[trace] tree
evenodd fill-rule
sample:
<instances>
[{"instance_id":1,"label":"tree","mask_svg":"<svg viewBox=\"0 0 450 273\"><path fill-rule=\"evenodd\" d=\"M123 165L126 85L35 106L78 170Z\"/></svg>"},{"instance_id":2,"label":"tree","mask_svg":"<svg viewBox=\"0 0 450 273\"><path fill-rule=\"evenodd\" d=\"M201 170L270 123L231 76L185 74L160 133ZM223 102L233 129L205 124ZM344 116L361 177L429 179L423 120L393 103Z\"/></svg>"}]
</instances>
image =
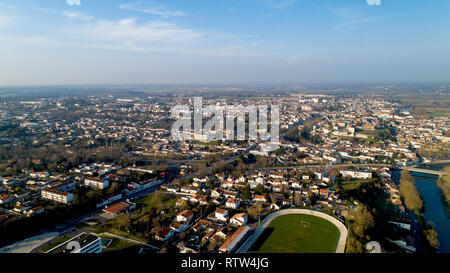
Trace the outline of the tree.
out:
<instances>
[{"instance_id":1,"label":"tree","mask_svg":"<svg viewBox=\"0 0 450 273\"><path fill-rule=\"evenodd\" d=\"M295 206L299 207L300 206L303 204L303 202L302 204L303 199L300 192L296 191L294 194L294 202Z\"/></svg>"},{"instance_id":2,"label":"tree","mask_svg":"<svg viewBox=\"0 0 450 273\"><path fill-rule=\"evenodd\" d=\"M355 219L353 224L352 227L354 234L361 238L368 238L367 232L371 229L374 228L375 224L374 218L371 213L370 213L366 207L361 205L356 208L355 215Z\"/></svg>"},{"instance_id":3,"label":"tree","mask_svg":"<svg viewBox=\"0 0 450 273\"><path fill-rule=\"evenodd\" d=\"M426 229L423 231L426 241L428 247L433 253L439 246L438 235L433 226L432 225L428 225L427 229Z\"/></svg>"},{"instance_id":4,"label":"tree","mask_svg":"<svg viewBox=\"0 0 450 273\"><path fill-rule=\"evenodd\" d=\"M262 204L258 202L248 209L248 215L254 219L255 219L259 216L262 211Z\"/></svg>"},{"instance_id":5,"label":"tree","mask_svg":"<svg viewBox=\"0 0 450 273\"><path fill-rule=\"evenodd\" d=\"M264 188L263 188L262 184L258 184L255 189L256 192L262 194L264 192Z\"/></svg>"},{"instance_id":6,"label":"tree","mask_svg":"<svg viewBox=\"0 0 450 273\"><path fill-rule=\"evenodd\" d=\"M447 168L444 168L442 177L438 180L437 184L438 186L441 190L445 199L450 206L450 167L445 167Z\"/></svg>"},{"instance_id":7,"label":"tree","mask_svg":"<svg viewBox=\"0 0 450 273\"><path fill-rule=\"evenodd\" d=\"M400 187L400 194L403 198L406 206L409 210L414 211L417 213L421 210L423 206L423 202L421 198L417 189L414 184L413 178L408 170L404 170L401 174Z\"/></svg>"},{"instance_id":8,"label":"tree","mask_svg":"<svg viewBox=\"0 0 450 273\"><path fill-rule=\"evenodd\" d=\"M252 197L251 190L250 192L250 187L248 186L246 186L242 192L241 195L242 199L246 200L250 200Z\"/></svg>"},{"instance_id":9,"label":"tree","mask_svg":"<svg viewBox=\"0 0 450 273\"><path fill-rule=\"evenodd\" d=\"M364 249L363 245L360 241L353 237L350 237L347 242L346 251L348 253L363 253Z\"/></svg>"}]
</instances>

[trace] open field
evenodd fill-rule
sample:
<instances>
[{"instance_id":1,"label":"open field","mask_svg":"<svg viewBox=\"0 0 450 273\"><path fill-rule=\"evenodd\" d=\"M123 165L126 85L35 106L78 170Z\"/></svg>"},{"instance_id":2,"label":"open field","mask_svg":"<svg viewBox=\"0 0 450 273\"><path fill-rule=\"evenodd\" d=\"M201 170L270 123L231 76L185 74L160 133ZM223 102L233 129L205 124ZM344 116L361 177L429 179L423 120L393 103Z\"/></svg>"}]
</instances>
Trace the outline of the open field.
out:
<instances>
[{"instance_id":1,"label":"open field","mask_svg":"<svg viewBox=\"0 0 450 273\"><path fill-rule=\"evenodd\" d=\"M367 183L371 183L377 180L374 178L371 179L352 179L348 181L342 181L341 185L344 190L347 191L358 189L362 184Z\"/></svg>"},{"instance_id":2,"label":"open field","mask_svg":"<svg viewBox=\"0 0 450 273\"><path fill-rule=\"evenodd\" d=\"M281 215L273 220L264 231L249 250L249 253L335 253L340 235L339 229L332 223L324 219L311 215L297 214Z\"/></svg>"}]
</instances>

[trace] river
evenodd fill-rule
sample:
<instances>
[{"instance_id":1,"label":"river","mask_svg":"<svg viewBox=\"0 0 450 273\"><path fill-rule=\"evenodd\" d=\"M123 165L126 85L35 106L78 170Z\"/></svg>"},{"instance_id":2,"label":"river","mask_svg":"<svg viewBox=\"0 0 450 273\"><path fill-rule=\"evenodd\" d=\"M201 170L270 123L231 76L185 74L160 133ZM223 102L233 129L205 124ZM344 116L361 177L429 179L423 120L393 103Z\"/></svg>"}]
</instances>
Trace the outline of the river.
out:
<instances>
[{"instance_id":1,"label":"river","mask_svg":"<svg viewBox=\"0 0 450 273\"><path fill-rule=\"evenodd\" d=\"M437 251L441 253L450 253L450 208L442 197L441 192L436 183L437 177L433 175L414 173L416 172L410 172L414 177L416 186L424 202L425 210L424 218L426 222L431 221L434 223L437 232L440 245ZM434 165L432 166L426 166L426 168L437 170L441 170L446 166L442 165Z\"/></svg>"}]
</instances>

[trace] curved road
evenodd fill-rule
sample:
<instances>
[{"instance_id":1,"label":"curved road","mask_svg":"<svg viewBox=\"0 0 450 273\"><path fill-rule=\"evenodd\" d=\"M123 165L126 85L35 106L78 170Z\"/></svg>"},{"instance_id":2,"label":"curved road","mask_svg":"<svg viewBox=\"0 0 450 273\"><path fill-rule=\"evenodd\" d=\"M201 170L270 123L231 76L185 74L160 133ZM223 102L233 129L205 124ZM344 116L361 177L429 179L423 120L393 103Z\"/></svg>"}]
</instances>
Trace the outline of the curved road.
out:
<instances>
[{"instance_id":1,"label":"curved road","mask_svg":"<svg viewBox=\"0 0 450 273\"><path fill-rule=\"evenodd\" d=\"M340 236L336 250L336 253L344 253L347 239L348 233L347 229L344 224L337 219L331 216L324 213L312 210L304 209L286 209L274 212L267 216L261 224L255 231L251 236L241 247L237 252L240 253L246 253L254 243L268 225L276 218L283 215L294 214L302 214L311 215L322 218L331 222L338 228L340 232Z\"/></svg>"}]
</instances>

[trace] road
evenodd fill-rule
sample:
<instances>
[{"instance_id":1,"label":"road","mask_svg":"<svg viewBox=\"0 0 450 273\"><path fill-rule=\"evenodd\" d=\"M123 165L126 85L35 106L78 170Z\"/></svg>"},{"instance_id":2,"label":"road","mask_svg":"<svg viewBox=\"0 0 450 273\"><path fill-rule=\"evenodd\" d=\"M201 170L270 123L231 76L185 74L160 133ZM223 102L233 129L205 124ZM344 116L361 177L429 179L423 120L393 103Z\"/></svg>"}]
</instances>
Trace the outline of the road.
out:
<instances>
[{"instance_id":1,"label":"road","mask_svg":"<svg viewBox=\"0 0 450 273\"><path fill-rule=\"evenodd\" d=\"M31 253L34 249L43 244L60 235L56 232L52 232L50 233L46 233L31 237L22 241L9 245L0 249L0 253Z\"/></svg>"}]
</instances>

